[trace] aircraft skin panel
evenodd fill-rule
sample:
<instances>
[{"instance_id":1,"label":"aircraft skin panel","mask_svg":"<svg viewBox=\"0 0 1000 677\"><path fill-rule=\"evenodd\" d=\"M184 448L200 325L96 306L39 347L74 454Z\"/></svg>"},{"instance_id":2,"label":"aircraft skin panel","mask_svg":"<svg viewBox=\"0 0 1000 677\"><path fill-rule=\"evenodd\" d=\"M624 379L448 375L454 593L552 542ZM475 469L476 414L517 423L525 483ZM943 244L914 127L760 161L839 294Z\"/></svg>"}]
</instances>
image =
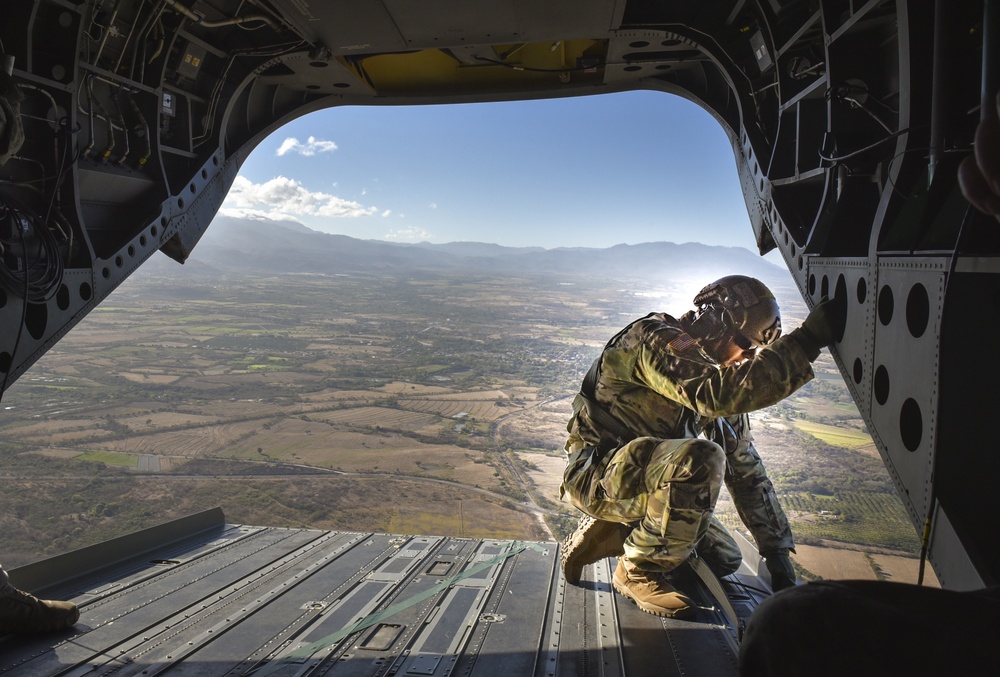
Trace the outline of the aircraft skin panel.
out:
<instances>
[{"instance_id":1,"label":"aircraft skin panel","mask_svg":"<svg viewBox=\"0 0 1000 677\"><path fill-rule=\"evenodd\" d=\"M926 517L930 506L938 401L938 376L939 360L936 337L940 331L940 319L943 308L947 260L882 258L878 264L878 287L872 301L875 308L875 346L872 376L871 416L888 456L887 462L903 486L908 488L905 503L915 524Z\"/></svg>"},{"instance_id":2,"label":"aircraft skin panel","mask_svg":"<svg viewBox=\"0 0 1000 677\"><path fill-rule=\"evenodd\" d=\"M135 557L120 558L110 549L107 563L45 591L72 600L81 606L81 620L71 632L46 636L0 638L0 674L36 677L72 674L171 675L429 675L596 675L640 677L645 675L684 674L725 677L736 675L737 636L705 589L694 585L690 592L703 607L691 621L662 618L644 613L611 589L614 558L586 567L580 587L567 585L559 570L559 546L555 543L268 528L223 524ZM745 620L765 595L766 584L748 572L725 578L725 584L739 616ZM9 572L13 583L32 577L31 565ZM71 571L74 563L65 557L62 565Z\"/></svg>"},{"instance_id":3,"label":"aircraft skin panel","mask_svg":"<svg viewBox=\"0 0 1000 677\"><path fill-rule=\"evenodd\" d=\"M958 590L977 590L994 583L990 581L983 580L974 563L963 548L953 525L944 507L938 505L936 509L937 513L934 517L932 538L939 548L952 555L939 564L935 564L935 574L941 579L958 582L952 587Z\"/></svg>"}]
</instances>

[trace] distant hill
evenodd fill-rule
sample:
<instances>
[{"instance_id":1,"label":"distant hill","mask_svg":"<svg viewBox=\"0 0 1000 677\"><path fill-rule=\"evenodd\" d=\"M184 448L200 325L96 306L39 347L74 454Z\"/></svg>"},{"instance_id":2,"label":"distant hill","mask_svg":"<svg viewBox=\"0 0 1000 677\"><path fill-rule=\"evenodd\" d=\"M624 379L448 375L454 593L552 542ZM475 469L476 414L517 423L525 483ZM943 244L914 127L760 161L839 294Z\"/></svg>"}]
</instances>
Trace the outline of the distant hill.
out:
<instances>
[{"instance_id":1,"label":"distant hill","mask_svg":"<svg viewBox=\"0 0 1000 677\"><path fill-rule=\"evenodd\" d=\"M788 273L744 248L658 242L635 245L622 244L603 249L578 247L547 249L536 247L521 248L471 242L401 244L374 240L364 240L314 231L297 222L220 216L215 219L183 268L160 256L143 266L148 272L191 274L198 272L205 274L233 272L347 274L413 274L420 273L502 275L507 276L552 274L570 277L590 276L627 280L675 280L692 276L706 280L732 273L752 275L766 282L788 282Z\"/></svg>"}]
</instances>

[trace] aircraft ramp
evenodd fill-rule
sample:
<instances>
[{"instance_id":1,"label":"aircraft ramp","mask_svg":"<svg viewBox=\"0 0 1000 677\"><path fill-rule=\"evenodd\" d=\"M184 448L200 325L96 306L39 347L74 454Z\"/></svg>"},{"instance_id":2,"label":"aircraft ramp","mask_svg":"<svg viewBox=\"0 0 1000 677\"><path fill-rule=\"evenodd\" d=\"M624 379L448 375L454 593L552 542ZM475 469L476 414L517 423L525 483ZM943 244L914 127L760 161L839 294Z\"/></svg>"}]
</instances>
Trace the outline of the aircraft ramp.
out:
<instances>
[{"instance_id":1,"label":"aircraft ramp","mask_svg":"<svg viewBox=\"0 0 1000 677\"><path fill-rule=\"evenodd\" d=\"M585 568L581 586L566 585L559 568L558 543L274 528L227 524L218 509L9 572L18 587L77 602L82 616L72 631L54 635L0 637L0 675L33 676L271 675L426 676L593 676L698 675L704 677L737 675L737 634L705 588L693 590L703 607L690 622L645 615L611 588L613 558ZM744 619L768 593L749 571L725 579L724 584L736 613Z\"/></svg>"}]
</instances>

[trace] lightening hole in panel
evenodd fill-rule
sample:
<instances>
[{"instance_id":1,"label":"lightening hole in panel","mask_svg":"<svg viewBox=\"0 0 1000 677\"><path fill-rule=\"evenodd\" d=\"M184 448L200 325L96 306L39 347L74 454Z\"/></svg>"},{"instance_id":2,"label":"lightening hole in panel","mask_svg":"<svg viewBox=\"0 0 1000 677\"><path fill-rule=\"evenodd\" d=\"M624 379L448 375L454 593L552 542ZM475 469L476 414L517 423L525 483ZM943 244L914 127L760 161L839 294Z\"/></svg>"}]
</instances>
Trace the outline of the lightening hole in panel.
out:
<instances>
[{"instance_id":1,"label":"lightening hole in panel","mask_svg":"<svg viewBox=\"0 0 1000 677\"><path fill-rule=\"evenodd\" d=\"M916 401L912 398L908 398L902 405L900 413L900 432L901 438L906 449L912 452L919 448L922 438L923 426L920 408Z\"/></svg>"},{"instance_id":2,"label":"lightening hole in panel","mask_svg":"<svg viewBox=\"0 0 1000 677\"><path fill-rule=\"evenodd\" d=\"M34 339L39 340L43 337L47 323L47 305L28 302L26 306L24 325L28 332Z\"/></svg>"},{"instance_id":3,"label":"lightening hole in panel","mask_svg":"<svg viewBox=\"0 0 1000 677\"><path fill-rule=\"evenodd\" d=\"M56 294L56 303L58 308L63 311L67 310L70 304L70 291L66 284L61 284ZM3 304L3 300L0 300L0 308Z\"/></svg>"},{"instance_id":4,"label":"lightening hole in panel","mask_svg":"<svg viewBox=\"0 0 1000 677\"><path fill-rule=\"evenodd\" d=\"M926 288L921 284L917 282L911 289L907 297L906 308L906 321L907 327L913 337L918 338L922 336L927 327L930 313L929 300Z\"/></svg>"},{"instance_id":5,"label":"lightening hole in panel","mask_svg":"<svg viewBox=\"0 0 1000 677\"><path fill-rule=\"evenodd\" d=\"M875 398L880 405L885 405L888 399L890 390L890 384L888 372L884 365L880 365L875 372L873 386Z\"/></svg>"},{"instance_id":6,"label":"lightening hole in panel","mask_svg":"<svg viewBox=\"0 0 1000 677\"><path fill-rule=\"evenodd\" d=\"M853 364L853 377L856 384L860 384L863 377L863 364L860 359L861 358L856 358Z\"/></svg>"},{"instance_id":7,"label":"lightening hole in panel","mask_svg":"<svg viewBox=\"0 0 1000 677\"><path fill-rule=\"evenodd\" d=\"M841 273L838 277L834 292L833 301L834 318L833 335L835 342L839 343L843 341L846 329L847 319L847 306L848 306L846 278Z\"/></svg>"},{"instance_id":8,"label":"lightening hole in panel","mask_svg":"<svg viewBox=\"0 0 1000 677\"><path fill-rule=\"evenodd\" d=\"M894 299L892 290L888 285L884 285L879 292L877 306L877 312L879 320L885 327L891 322L894 310Z\"/></svg>"}]
</instances>

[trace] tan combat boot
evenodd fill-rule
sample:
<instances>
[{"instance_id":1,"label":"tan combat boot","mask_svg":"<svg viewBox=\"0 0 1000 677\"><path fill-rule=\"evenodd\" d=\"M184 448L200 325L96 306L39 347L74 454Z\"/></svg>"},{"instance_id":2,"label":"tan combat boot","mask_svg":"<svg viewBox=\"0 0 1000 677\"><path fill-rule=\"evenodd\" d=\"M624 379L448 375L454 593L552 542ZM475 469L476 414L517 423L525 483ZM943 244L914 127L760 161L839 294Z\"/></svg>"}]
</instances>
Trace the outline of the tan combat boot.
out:
<instances>
[{"instance_id":1,"label":"tan combat boot","mask_svg":"<svg viewBox=\"0 0 1000 677\"><path fill-rule=\"evenodd\" d=\"M632 600L642 610L653 615L671 617L679 617L690 614L695 608L694 602L671 585L667 580L665 574L641 570L622 556L619 561L612 580L614 588L622 595Z\"/></svg>"},{"instance_id":2,"label":"tan combat boot","mask_svg":"<svg viewBox=\"0 0 1000 677\"><path fill-rule=\"evenodd\" d=\"M41 600L12 586L0 590L0 634L53 632L66 629L76 623L79 617L79 610L73 603L60 601Z\"/></svg>"},{"instance_id":3,"label":"tan combat boot","mask_svg":"<svg viewBox=\"0 0 1000 677\"><path fill-rule=\"evenodd\" d=\"M588 516L584 516L573 534L564 541L561 553L561 561L564 578L570 584L577 584L581 578L582 570L585 565L599 561L607 557L623 555L624 551L624 543L631 531L627 525L600 520Z\"/></svg>"}]
</instances>

